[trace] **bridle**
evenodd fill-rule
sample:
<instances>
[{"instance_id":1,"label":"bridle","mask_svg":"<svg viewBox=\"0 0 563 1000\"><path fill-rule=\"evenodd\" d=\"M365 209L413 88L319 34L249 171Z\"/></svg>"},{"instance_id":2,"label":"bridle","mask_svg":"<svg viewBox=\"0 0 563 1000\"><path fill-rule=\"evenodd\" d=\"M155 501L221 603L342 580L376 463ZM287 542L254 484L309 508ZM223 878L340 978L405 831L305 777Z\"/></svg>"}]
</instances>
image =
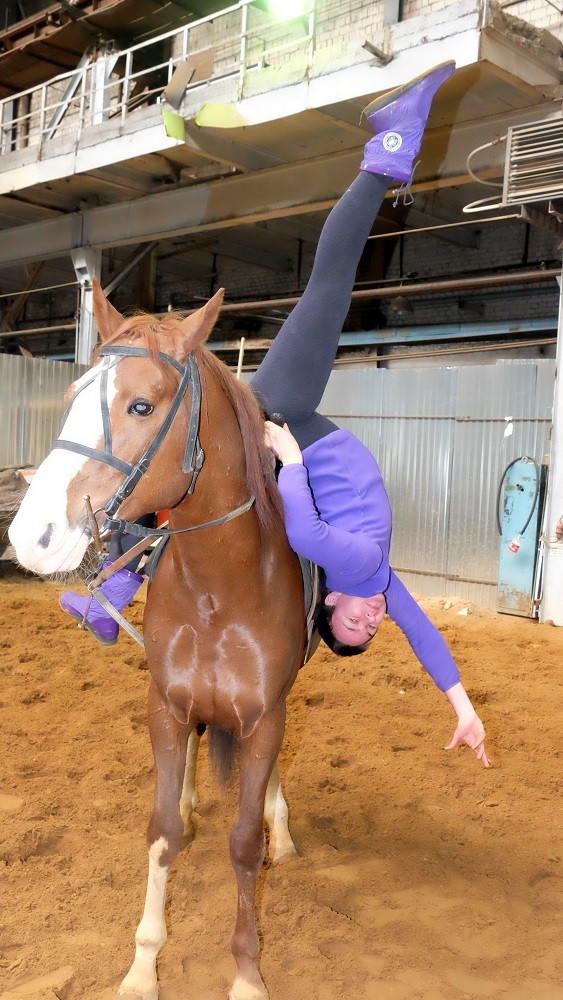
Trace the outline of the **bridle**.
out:
<instances>
[{"instance_id":1,"label":"bridle","mask_svg":"<svg viewBox=\"0 0 563 1000\"><path fill-rule=\"evenodd\" d=\"M123 461L113 454L108 398L108 371L126 357L152 357L149 349L124 345L113 345L100 348L99 355L104 358L100 378L100 399L104 440L104 449L95 449L80 443L58 438L53 447L77 453L110 466L123 473L126 478L106 503L103 510L107 517L100 534L119 529L144 539L106 569L102 565L88 587L90 595L82 621L84 626L93 596L117 622L144 648L143 639L134 627L109 603L100 590L101 584L106 580L137 552L145 548L150 539L159 537L162 543L171 536L223 524L243 514L251 508L255 501L254 496L226 514L209 521L178 529L149 528L115 517L121 505L130 495L148 468L164 439L188 388L191 396L188 431L182 467L183 472L192 476L184 496L193 493L205 458L198 433L201 411L201 383L199 370L193 354L189 354L185 365L166 353L158 352L156 357L174 368L180 374L180 380L168 412L153 441L134 465ZM89 498L85 497L87 515L89 527L85 528L101 548L95 514L90 505ZM92 383L94 377L79 388L78 393Z\"/></svg>"},{"instance_id":2,"label":"bridle","mask_svg":"<svg viewBox=\"0 0 563 1000\"><path fill-rule=\"evenodd\" d=\"M100 399L104 440L104 449L96 449L80 443L59 438L52 447L74 452L108 465L122 472L126 478L102 508L108 518L102 527L102 533L122 528L128 533L141 536L155 535L164 537L225 523L250 509L256 498L252 496L243 504L221 517L200 524L179 529L149 529L116 517L121 505L130 495L148 468L168 432L187 390L190 389L190 409L188 431L182 469L185 474L191 473L191 479L184 496L194 492L198 475L203 465L205 457L199 438L199 428L202 394L199 370L193 354L189 354L185 365L166 353L160 352L155 356L163 362L172 366L180 375L180 380L168 412L154 439L134 465L124 462L113 454L111 428L107 391L109 369L126 357L150 357L152 353L146 348L123 345L113 345L100 348L99 354L104 359L100 377ZM91 384L91 380L83 385L78 391Z\"/></svg>"},{"instance_id":3,"label":"bridle","mask_svg":"<svg viewBox=\"0 0 563 1000\"><path fill-rule=\"evenodd\" d=\"M193 473L187 492L193 493L204 459L198 433L201 407L201 385L198 367L192 354L188 356L185 366L169 355L159 351L157 357L180 372L180 381L168 412L153 441L134 465L124 462L113 454L107 389L109 369L125 357L147 357L151 353L145 348L120 345L101 348L99 354L104 358L100 379L100 398L104 439L104 449L95 449L77 442L59 439L53 447L75 452L115 468L127 477L103 507L109 521L104 526L104 530L120 527L122 523L113 520L123 502L128 498L141 478L147 471L151 461L163 442L188 388L191 396L189 427L182 469L184 473Z\"/></svg>"},{"instance_id":4,"label":"bridle","mask_svg":"<svg viewBox=\"0 0 563 1000\"><path fill-rule=\"evenodd\" d=\"M124 501L128 498L139 481L149 468L150 463L160 447L169 429L187 390L190 390L190 409L188 431L182 469L185 474L191 473L191 481L184 495L193 493L205 458L198 433L201 411L201 382L198 366L193 355L189 354L185 365L166 353L158 352L157 358L173 367L180 375L180 380L168 412L154 439L134 465L124 462L113 454L107 389L109 369L126 357L150 357L149 349L124 345L112 345L100 348L99 355L104 358L100 379L100 398L104 439L104 449L95 449L77 442L58 438L53 447L71 451L85 456L117 469L127 477L106 503L103 509L108 519L102 528L102 532L127 527L129 533L141 535L146 534L170 535L222 523L249 509L254 501L253 497L238 508L221 518L185 529L167 530L147 529L115 517ZM87 382L79 391L91 383Z\"/></svg>"}]
</instances>

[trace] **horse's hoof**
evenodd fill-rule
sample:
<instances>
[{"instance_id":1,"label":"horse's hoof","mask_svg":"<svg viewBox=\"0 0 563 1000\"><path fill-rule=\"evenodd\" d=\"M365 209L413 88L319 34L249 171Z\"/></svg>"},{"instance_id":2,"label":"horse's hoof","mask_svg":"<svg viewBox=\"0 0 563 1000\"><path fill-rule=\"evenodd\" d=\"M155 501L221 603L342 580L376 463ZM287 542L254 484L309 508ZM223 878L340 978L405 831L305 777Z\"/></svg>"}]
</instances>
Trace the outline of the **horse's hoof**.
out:
<instances>
[{"instance_id":1,"label":"horse's hoof","mask_svg":"<svg viewBox=\"0 0 563 1000\"><path fill-rule=\"evenodd\" d=\"M264 984L258 975L258 982L253 983L238 975L235 979L229 995L229 1000L269 1000L269 995Z\"/></svg>"},{"instance_id":2,"label":"horse's hoof","mask_svg":"<svg viewBox=\"0 0 563 1000\"><path fill-rule=\"evenodd\" d=\"M136 988L130 989L128 987L124 988L122 984L118 991L117 996L122 997L129 998L129 1000L158 1000L158 989L147 992L139 992Z\"/></svg>"},{"instance_id":3,"label":"horse's hoof","mask_svg":"<svg viewBox=\"0 0 563 1000\"><path fill-rule=\"evenodd\" d=\"M185 824L184 828L180 850L184 850L192 843L195 838L196 832L195 826L191 820L186 826Z\"/></svg>"},{"instance_id":4,"label":"horse's hoof","mask_svg":"<svg viewBox=\"0 0 563 1000\"><path fill-rule=\"evenodd\" d=\"M158 1000L158 983L154 984L150 984L145 988L141 983L137 977L134 977L129 973L122 982L116 996L129 998L129 1000Z\"/></svg>"},{"instance_id":5,"label":"horse's hoof","mask_svg":"<svg viewBox=\"0 0 563 1000\"><path fill-rule=\"evenodd\" d=\"M272 865L278 866L297 859L299 855L295 847L293 845L289 846L286 846L278 851L275 851L270 857Z\"/></svg>"}]
</instances>

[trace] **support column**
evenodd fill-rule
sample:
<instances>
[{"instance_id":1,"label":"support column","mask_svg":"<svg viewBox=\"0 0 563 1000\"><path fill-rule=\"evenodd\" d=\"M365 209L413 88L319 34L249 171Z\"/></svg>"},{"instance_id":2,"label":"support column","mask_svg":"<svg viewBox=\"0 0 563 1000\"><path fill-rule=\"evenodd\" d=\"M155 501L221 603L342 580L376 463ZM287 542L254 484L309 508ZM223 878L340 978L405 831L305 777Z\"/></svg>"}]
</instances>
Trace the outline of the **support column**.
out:
<instances>
[{"instance_id":1,"label":"support column","mask_svg":"<svg viewBox=\"0 0 563 1000\"><path fill-rule=\"evenodd\" d=\"M108 119L111 109L111 79L114 67L121 53L113 51L113 46L111 42L93 65L92 70L93 89L91 102L91 125L97 125Z\"/></svg>"},{"instance_id":2,"label":"support column","mask_svg":"<svg viewBox=\"0 0 563 1000\"><path fill-rule=\"evenodd\" d=\"M151 246L150 252L144 253L141 259L139 260L137 302L139 307L149 313L154 313L156 306L157 257L156 252L156 243Z\"/></svg>"},{"instance_id":3,"label":"support column","mask_svg":"<svg viewBox=\"0 0 563 1000\"><path fill-rule=\"evenodd\" d=\"M563 540L556 541L556 525L563 515L563 271L562 276L558 279L560 291L556 362L556 376L554 394L552 427L551 456L546 503L545 533L547 542L545 550L545 564L543 584L543 598L540 608L540 621L544 623L550 621L555 625L563 626Z\"/></svg>"},{"instance_id":4,"label":"support column","mask_svg":"<svg viewBox=\"0 0 563 1000\"><path fill-rule=\"evenodd\" d=\"M102 251L89 248L80 248L71 252L71 256L80 289L80 304L77 318L76 335L75 362L86 365L90 363L92 353L97 343L97 334L93 314L92 291L92 278L101 278Z\"/></svg>"}]
</instances>

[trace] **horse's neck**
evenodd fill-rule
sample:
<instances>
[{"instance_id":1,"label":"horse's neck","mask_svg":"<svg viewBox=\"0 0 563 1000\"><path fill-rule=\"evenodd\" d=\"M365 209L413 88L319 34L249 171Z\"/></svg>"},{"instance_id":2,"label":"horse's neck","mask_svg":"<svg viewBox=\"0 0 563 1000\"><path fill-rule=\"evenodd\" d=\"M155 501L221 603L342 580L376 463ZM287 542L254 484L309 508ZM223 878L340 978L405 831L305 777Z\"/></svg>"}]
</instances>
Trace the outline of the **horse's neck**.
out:
<instances>
[{"instance_id":1,"label":"horse's neck","mask_svg":"<svg viewBox=\"0 0 563 1000\"><path fill-rule=\"evenodd\" d=\"M192 493L187 493L181 502L170 513L170 527L174 529L195 529L175 536L175 553L193 564L200 563L204 567L215 559L228 560L230 553L225 551L225 539L229 538L229 547L240 552L240 542L257 558L263 541L254 510L240 515L224 524L200 527L209 522L224 518L244 505L250 498L250 490L247 482L244 444L236 416L231 405L213 378L208 376L205 380L200 426L200 438L205 458Z\"/></svg>"}]
</instances>

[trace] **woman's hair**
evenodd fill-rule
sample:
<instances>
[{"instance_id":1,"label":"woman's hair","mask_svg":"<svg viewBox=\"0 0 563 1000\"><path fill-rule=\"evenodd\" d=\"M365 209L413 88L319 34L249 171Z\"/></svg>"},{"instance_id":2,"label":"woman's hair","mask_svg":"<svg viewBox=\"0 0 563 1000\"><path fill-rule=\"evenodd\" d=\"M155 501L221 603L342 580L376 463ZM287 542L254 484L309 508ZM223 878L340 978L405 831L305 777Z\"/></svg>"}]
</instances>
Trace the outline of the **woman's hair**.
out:
<instances>
[{"instance_id":1,"label":"woman's hair","mask_svg":"<svg viewBox=\"0 0 563 1000\"><path fill-rule=\"evenodd\" d=\"M332 631L330 622L334 611L334 607L326 605L325 600L328 590L323 589L322 596L322 602L318 612L318 618L316 623L316 627L321 638L330 649L338 656L356 656L364 652L368 647L369 643L355 646L343 643L335 637Z\"/></svg>"}]
</instances>

